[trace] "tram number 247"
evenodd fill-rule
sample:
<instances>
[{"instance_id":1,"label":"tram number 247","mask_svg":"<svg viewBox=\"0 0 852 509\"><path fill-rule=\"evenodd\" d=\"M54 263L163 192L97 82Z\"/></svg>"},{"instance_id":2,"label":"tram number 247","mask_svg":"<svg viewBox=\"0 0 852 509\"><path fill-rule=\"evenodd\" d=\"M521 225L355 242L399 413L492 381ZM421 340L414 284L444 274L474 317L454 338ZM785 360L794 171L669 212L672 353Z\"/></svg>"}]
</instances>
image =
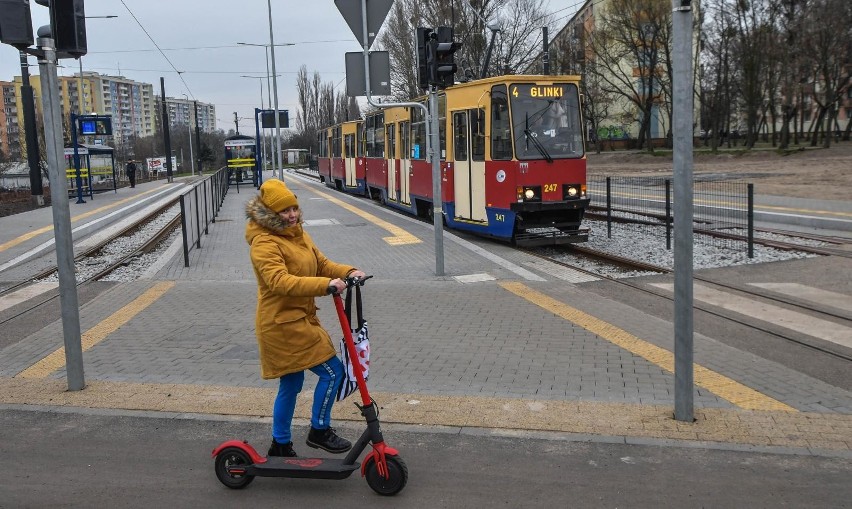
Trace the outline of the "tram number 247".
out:
<instances>
[{"instance_id":1,"label":"tram number 247","mask_svg":"<svg viewBox=\"0 0 852 509\"><path fill-rule=\"evenodd\" d=\"M557 191L559 185L555 184L546 184L542 187L544 187L543 191L546 192L553 192Z\"/></svg>"}]
</instances>

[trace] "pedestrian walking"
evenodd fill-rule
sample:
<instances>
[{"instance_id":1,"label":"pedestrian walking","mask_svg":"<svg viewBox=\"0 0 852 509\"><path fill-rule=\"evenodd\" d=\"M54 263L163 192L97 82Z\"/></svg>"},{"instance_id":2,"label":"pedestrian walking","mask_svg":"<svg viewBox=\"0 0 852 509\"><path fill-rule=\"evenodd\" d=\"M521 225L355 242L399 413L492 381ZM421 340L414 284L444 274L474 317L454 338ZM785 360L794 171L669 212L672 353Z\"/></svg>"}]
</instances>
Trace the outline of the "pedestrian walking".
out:
<instances>
[{"instance_id":1,"label":"pedestrian walking","mask_svg":"<svg viewBox=\"0 0 852 509\"><path fill-rule=\"evenodd\" d=\"M250 247L250 256L258 286L255 331L258 342L262 379L279 379L278 392L273 405L272 441L268 456L296 456L291 437L291 425L297 397L303 386L305 370L309 370L320 377L314 392L310 430L306 442L308 446L342 454L351 448L351 442L338 436L331 426L331 413L338 389L344 378L344 369L329 335L318 320L315 298L326 295L331 289L339 293L345 289L344 277L365 277L364 273L354 267L332 262L323 255L303 228L301 211L296 197L282 180L270 179L263 183L257 196L249 200L246 206L247 223L245 237Z\"/></svg>"},{"instance_id":2,"label":"pedestrian walking","mask_svg":"<svg viewBox=\"0 0 852 509\"><path fill-rule=\"evenodd\" d=\"M134 160L130 159L126 165L126 173L130 183L130 188L135 188L136 178L136 173L137 169Z\"/></svg>"}]
</instances>

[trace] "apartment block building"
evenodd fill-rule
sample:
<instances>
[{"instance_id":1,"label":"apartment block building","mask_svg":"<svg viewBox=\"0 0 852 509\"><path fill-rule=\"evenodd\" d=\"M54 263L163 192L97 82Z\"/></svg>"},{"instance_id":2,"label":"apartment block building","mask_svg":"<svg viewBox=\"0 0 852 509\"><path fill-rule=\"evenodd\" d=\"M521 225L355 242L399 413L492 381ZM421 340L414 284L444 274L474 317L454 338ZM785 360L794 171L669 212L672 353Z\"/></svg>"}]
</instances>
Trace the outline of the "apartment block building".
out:
<instances>
[{"instance_id":1,"label":"apartment block building","mask_svg":"<svg viewBox=\"0 0 852 509\"><path fill-rule=\"evenodd\" d=\"M83 72L84 76L90 76L94 84L95 103L99 106L99 114L112 116L113 134L117 144L128 140L132 137L145 137L154 135L158 130L156 122L156 103L152 85L148 83L143 83L128 79L122 76L110 76Z\"/></svg>"},{"instance_id":2,"label":"apartment block building","mask_svg":"<svg viewBox=\"0 0 852 509\"><path fill-rule=\"evenodd\" d=\"M59 91L63 122L68 139L70 113L107 115L112 118L113 138L106 143L119 146L133 138L153 136L160 132L161 100L154 92L152 84L139 82L120 76L112 76L86 71L69 76L59 76ZM23 113L21 98L22 76L17 76L10 82L0 81L2 96L2 108L0 112L0 150L4 156L19 159L26 154ZM191 125L194 130L196 101L166 97L166 101L170 124L175 125ZM216 130L215 105L197 101L199 129L210 134ZM30 77L35 100L37 120L42 118L41 83L38 75Z\"/></svg>"},{"instance_id":3,"label":"apartment block building","mask_svg":"<svg viewBox=\"0 0 852 509\"><path fill-rule=\"evenodd\" d=\"M178 98L166 97L166 104L170 126L191 126L194 130L195 124L195 109L196 101ZM216 126L216 118L214 105L197 101L198 117L198 126L201 131L207 133L215 132ZM160 96L155 99L156 104L157 118L159 119L162 109Z\"/></svg>"},{"instance_id":4,"label":"apartment block building","mask_svg":"<svg viewBox=\"0 0 852 509\"><path fill-rule=\"evenodd\" d=\"M4 81L0 81L0 97L2 97L2 108L0 108L0 157L7 158L15 160L20 159L21 151L20 139L22 134L19 128L18 111L16 88L14 82Z\"/></svg>"}]
</instances>

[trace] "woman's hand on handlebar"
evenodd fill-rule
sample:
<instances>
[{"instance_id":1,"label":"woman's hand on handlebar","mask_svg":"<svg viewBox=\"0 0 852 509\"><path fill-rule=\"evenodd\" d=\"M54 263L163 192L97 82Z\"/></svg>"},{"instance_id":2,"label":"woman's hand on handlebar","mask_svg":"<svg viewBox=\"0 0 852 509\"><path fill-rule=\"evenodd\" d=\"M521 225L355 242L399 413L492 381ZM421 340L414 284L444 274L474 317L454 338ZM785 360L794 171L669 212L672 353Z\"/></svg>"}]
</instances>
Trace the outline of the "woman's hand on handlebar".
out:
<instances>
[{"instance_id":1,"label":"woman's hand on handlebar","mask_svg":"<svg viewBox=\"0 0 852 509\"><path fill-rule=\"evenodd\" d=\"M335 279L331 280L328 286L327 293L332 294L338 294L342 293L346 288L346 284L340 277Z\"/></svg>"},{"instance_id":2,"label":"woman's hand on handlebar","mask_svg":"<svg viewBox=\"0 0 852 509\"><path fill-rule=\"evenodd\" d=\"M366 275L363 271L356 269L348 274L348 277L351 278L361 279L366 277Z\"/></svg>"}]
</instances>

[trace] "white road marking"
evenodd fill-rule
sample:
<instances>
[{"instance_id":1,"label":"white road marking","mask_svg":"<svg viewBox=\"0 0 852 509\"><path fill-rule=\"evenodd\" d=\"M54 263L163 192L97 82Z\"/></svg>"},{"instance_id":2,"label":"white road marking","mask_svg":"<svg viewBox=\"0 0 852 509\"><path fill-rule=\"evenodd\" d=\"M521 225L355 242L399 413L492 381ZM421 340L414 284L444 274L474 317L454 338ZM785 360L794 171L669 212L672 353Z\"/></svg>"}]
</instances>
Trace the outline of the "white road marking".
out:
<instances>
[{"instance_id":1,"label":"white road marking","mask_svg":"<svg viewBox=\"0 0 852 509\"><path fill-rule=\"evenodd\" d=\"M787 309L725 292L720 291L701 285L694 285L694 299L748 316L817 338L847 347L852 349L852 329L839 324ZM668 283L656 283L650 285L673 292L673 285Z\"/></svg>"},{"instance_id":2,"label":"white road marking","mask_svg":"<svg viewBox=\"0 0 852 509\"><path fill-rule=\"evenodd\" d=\"M0 297L0 312L20 303L24 302L34 297L52 290L58 287L58 282L46 282L44 283L36 283L28 286L4 296Z\"/></svg>"},{"instance_id":3,"label":"white road marking","mask_svg":"<svg viewBox=\"0 0 852 509\"><path fill-rule=\"evenodd\" d=\"M602 278L567 267L564 267L559 265L537 260L533 260L523 263L527 266L542 272L553 276L559 279L573 283L580 283L597 281Z\"/></svg>"},{"instance_id":4,"label":"white road marking","mask_svg":"<svg viewBox=\"0 0 852 509\"><path fill-rule=\"evenodd\" d=\"M492 281L497 279L489 274L483 273L477 273L479 274L462 275L458 276L454 276L454 279L461 283L472 283L477 282Z\"/></svg>"},{"instance_id":5,"label":"white road marking","mask_svg":"<svg viewBox=\"0 0 852 509\"><path fill-rule=\"evenodd\" d=\"M749 283L749 285L758 287L812 302L852 312L852 296L824 290L796 283Z\"/></svg>"}]
</instances>

